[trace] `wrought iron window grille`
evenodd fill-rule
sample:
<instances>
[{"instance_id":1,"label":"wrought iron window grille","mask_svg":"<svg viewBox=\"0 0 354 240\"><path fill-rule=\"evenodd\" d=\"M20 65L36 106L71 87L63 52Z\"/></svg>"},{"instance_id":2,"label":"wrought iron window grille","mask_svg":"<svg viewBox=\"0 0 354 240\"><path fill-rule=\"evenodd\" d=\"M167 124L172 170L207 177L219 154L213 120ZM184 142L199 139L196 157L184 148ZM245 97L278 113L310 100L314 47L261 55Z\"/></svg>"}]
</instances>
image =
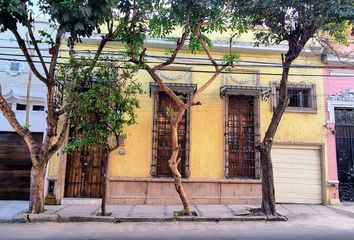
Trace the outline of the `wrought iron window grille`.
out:
<instances>
[{"instance_id":1,"label":"wrought iron window grille","mask_svg":"<svg viewBox=\"0 0 354 240\"><path fill-rule=\"evenodd\" d=\"M317 113L316 88L315 84L302 81L298 83L292 82L288 82L288 91L289 101L288 105L286 109L287 112L310 112ZM272 100L273 108L276 107L279 101L279 92L280 82L272 82L272 93L273 97Z\"/></svg>"},{"instance_id":2,"label":"wrought iron window grille","mask_svg":"<svg viewBox=\"0 0 354 240\"><path fill-rule=\"evenodd\" d=\"M220 90L225 92L221 93L224 98L225 106L224 149L225 155L225 177L228 178L255 179L259 179L260 175L260 171L259 152L254 148L260 141L260 135L259 131L260 127L259 110L259 103L261 94L264 89L259 87L253 87L245 92L245 89L237 88L231 88L227 89L225 86Z\"/></svg>"},{"instance_id":3,"label":"wrought iron window grille","mask_svg":"<svg viewBox=\"0 0 354 240\"><path fill-rule=\"evenodd\" d=\"M153 123L152 152L151 169L150 173L152 177L173 177L168 166L168 160L171 154L171 126L168 118L166 115L165 103L161 102L169 99L168 95L161 90L156 83L150 83L150 97L152 93L154 101L153 110ZM187 109L184 120L180 123L178 131L179 143L181 147L179 157L181 157L180 169L182 177L187 178L190 176L189 164L190 144L190 139L189 135L190 131L190 111ZM196 91L197 85L195 84L191 84L169 83L168 85L171 89L185 98L189 98L190 94Z\"/></svg>"}]
</instances>

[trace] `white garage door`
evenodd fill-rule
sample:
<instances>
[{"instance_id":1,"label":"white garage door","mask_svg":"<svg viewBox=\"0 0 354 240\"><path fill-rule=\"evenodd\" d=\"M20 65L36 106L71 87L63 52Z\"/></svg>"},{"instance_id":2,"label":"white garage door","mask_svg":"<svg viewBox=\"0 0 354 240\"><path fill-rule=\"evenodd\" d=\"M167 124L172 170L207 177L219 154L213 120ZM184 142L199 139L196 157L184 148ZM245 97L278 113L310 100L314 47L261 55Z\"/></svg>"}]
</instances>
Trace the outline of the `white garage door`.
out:
<instances>
[{"instance_id":1,"label":"white garage door","mask_svg":"<svg viewBox=\"0 0 354 240\"><path fill-rule=\"evenodd\" d=\"M299 203L320 204L322 201L321 186L321 154L320 147L296 147L275 145L272 150L272 157L274 172L276 202L281 203Z\"/></svg>"}]
</instances>

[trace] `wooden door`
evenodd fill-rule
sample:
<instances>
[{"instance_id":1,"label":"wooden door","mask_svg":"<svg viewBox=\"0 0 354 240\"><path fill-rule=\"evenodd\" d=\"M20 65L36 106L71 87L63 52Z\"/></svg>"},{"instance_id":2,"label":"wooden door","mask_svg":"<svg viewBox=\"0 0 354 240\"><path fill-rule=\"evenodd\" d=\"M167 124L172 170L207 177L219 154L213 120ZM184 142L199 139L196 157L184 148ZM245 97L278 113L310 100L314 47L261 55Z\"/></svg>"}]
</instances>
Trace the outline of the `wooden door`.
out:
<instances>
[{"instance_id":1,"label":"wooden door","mask_svg":"<svg viewBox=\"0 0 354 240\"><path fill-rule=\"evenodd\" d=\"M240 177L255 178L255 126L254 111L255 99L253 96L235 95L229 95L228 112L228 119L227 123L228 133L227 139L228 143L228 165L229 177Z\"/></svg>"},{"instance_id":2,"label":"wooden door","mask_svg":"<svg viewBox=\"0 0 354 240\"><path fill-rule=\"evenodd\" d=\"M32 164L30 157L30 153L26 143L17 133L13 132L1 132L0 135L0 200L29 200L30 188L30 175ZM41 143L43 138L43 133L32 133L33 138L37 143Z\"/></svg>"},{"instance_id":3,"label":"wooden door","mask_svg":"<svg viewBox=\"0 0 354 240\"><path fill-rule=\"evenodd\" d=\"M335 109L335 120L336 124L335 126L337 161L337 166L339 185L339 197L341 201L354 201L354 109Z\"/></svg>"},{"instance_id":4,"label":"wooden door","mask_svg":"<svg viewBox=\"0 0 354 240\"><path fill-rule=\"evenodd\" d=\"M104 148L98 145L97 146L87 147L82 147L75 150L71 153L67 155L66 177L65 188L65 197L82 198L100 198L102 189L103 164L104 158Z\"/></svg>"},{"instance_id":5,"label":"wooden door","mask_svg":"<svg viewBox=\"0 0 354 240\"><path fill-rule=\"evenodd\" d=\"M164 92L160 92L158 101L156 125L157 132L155 141L157 142L156 147L157 169L156 167L157 176L162 177L166 176L169 177L173 175L169 167L168 162L171 156L172 152L171 127L171 125L167 115L167 110L172 109L177 110L176 105L168 95ZM186 156L187 134L187 116L186 113L178 126L178 139L180 146L178 157L182 159L178 167L179 171L184 178L185 174L185 171L183 171L185 168Z\"/></svg>"}]
</instances>

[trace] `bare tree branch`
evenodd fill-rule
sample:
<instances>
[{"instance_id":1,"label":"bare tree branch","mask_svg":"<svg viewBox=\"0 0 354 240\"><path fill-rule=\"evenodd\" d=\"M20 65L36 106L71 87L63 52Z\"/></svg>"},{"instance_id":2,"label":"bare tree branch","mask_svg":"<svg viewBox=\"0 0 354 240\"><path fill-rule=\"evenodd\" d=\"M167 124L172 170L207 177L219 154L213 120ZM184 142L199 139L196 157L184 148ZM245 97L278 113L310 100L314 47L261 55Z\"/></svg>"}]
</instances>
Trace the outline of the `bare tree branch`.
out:
<instances>
[{"instance_id":1,"label":"bare tree branch","mask_svg":"<svg viewBox=\"0 0 354 240\"><path fill-rule=\"evenodd\" d=\"M58 120L58 116L56 115L54 103L55 101L55 73L61 41L62 33L63 35L63 30L61 25L57 31L55 40L55 44L49 51L52 56L51 58L49 70L49 75L47 87L48 92L47 96L47 130L45 138L42 145L42 152L46 152L46 151L51 143L52 139L56 134L56 128Z\"/></svg>"},{"instance_id":2,"label":"bare tree branch","mask_svg":"<svg viewBox=\"0 0 354 240\"><path fill-rule=\"evenodd\" d=\"M189 34L190 30L189 25L188 23L185 27L185 29L181 37L177 42L177 45L175 49L174 49L170 58L164 62L154 67L153 68L154 71L160 70L162 68L171 64L175 59L180 49L184 46L186 39Z\"/></svg>"},{"instance_id":3,"label":"bare tree branch","mask_svg":"<svg viewBox=\"0 0 354 240\"><path fill-rule=\"evenodd\" d=\"M353 51L351 51L344 56L343 56L329 43L328 39L324 39L319 37L320 36L316 36L315 38L320 45L327 51L329 48L331 52L331 53L335 55L339 62L343 64L351 65L353 65L347 62L348 61L344 61L340 58L347 57L352 57Z\"/></svg>"},{"instance_id":4,"label":"bare tree branch","mask_svg":"<svg viewBox=\"0 0 354 240\"><path fill-rule=\"evenodd\" d=\"M49 51L50 54L52 55L49 68L49 82L56 80L54 78L54 76L55 72L58 58L60 45L61 43L61 38L63 34L63 30L61 26L60 26L57 31L57 32L55 40L55 44Z\"/></svg>"},{"instance_id":5,"label":"bare tree branch","mask_svg":"<svg viewBox=\"0 0 354 240\"><path fill-rule=\"evenodd\" d=\"M92 72L92 71L96 65L101 54L107 42L113 40L115 36L113 34L111 30L108 31L110 32L103 37L102 38L98 47L95 55L93 59L90 67L87 71L88 74L91 74Z\"/></svg>"},{"instance_id":6,"label":"bare tree branch","mask_svg":"<svg viewBox=\"0 0 354 240\"><path fill-rule=\"evenodd\" d=\"M47 85L48 83L48 79L43 76L37 69L33 62L33 60L29 53L25 43L16 29L10 29L10 30L14 35L17 41L19 46L23 53L25 58L28 63L30 68L37 78L45 84Z\"/></svg>"},{"instance_id":7,"label":"bare tree branch","mask_svg":"<svg viewBox=\"0 0 354 240\"><path fill-rule=\"evenodd\" d=\"M196 91L195 95L197 95L204 91L205 89L209 87L209 86L220 74L228 65L224 65L222 66L214 73L210 79L206 82Z\"/></svg>"},{"instance_id":8,"label":"bare tree branch","mask_svg":"<svg viewBox=\"0 0 354 240\"><path fill-rule=\"evenodd\" d=\"M28 33L32 42L32 46L33 45L39 59L43 69L47 78L49 77L49 73L43 57L41 51L40 51L36 40L33 33L32 26L29 24L27 24Z\"/></svg>"},{"instance_id":9,"label":"bare tree branch","mask_svg":"<svg viewBox=\"0 0 354 240\"><path fill-rule=\"evenodd\" d=\"M184 105L185 105L185 103L166 85L156 73L156 71L152 68L146 65L146 67L145 68L150 75L153 79L165 93L169 95L174 102L180 107Z\"/></svg>"},{"instance_id":10,"label":"bare tree branch","mask_svg":"<svg viewBox=\"0 0 354 240\"><path fill-rule=\"evenodd\" d=\"M216 61L213 57L209 49L209 48L205 42L205 41L201 33L201 28L203 24L204 20L200 20L200 21L196 27L195 32L195 34L197 37L204 50L212 64L214 65L215 71L219 71L219 67Z\"/></svg>"},{"instance_id":11,"label":"bare tree branch","mask_svg":"<svg viewBox=\"0 0 354 240\"><path fill-rule=\"evenodd\" d=\"M63 143L65 139L67 132L70 120L69 122L69 120L66 115L65 117L64 115L64 122L60 133L58 138L57 139L56 143L51 146L48 151L48 159L56 152Z\"/></svg>"}]
</instances>

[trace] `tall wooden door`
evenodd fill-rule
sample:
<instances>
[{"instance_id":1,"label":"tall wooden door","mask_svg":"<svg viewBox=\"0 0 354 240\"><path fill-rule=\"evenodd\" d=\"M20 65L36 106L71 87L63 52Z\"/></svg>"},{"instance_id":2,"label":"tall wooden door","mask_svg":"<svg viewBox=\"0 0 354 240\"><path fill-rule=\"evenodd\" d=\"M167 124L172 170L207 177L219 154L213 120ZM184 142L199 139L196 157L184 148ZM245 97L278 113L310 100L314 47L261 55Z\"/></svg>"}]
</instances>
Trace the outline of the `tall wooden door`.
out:
<instances>
[{"instance_id":1,"label":"tall wooden door","mask_svg":"<svg viewBox=\"0 0 354 240\"><path fill-rule=\"evenodd\" d=\"M253 96L235 95L229 95L228 106L228 119L227 123L228 133L227 139L228 143L228 172L229 177L238 177L255 178L255 108L254 110L255 103L255 99Z\"/></svg>"},{"instance_id":2,"label":"tall wooden door","mask_svg":"<svg viewBox=\"0 0 354 240\"><path fill-rule=\"evenodd\" d=\"M168 162L171 156L172 152L171 125L167 113L170 109L176 110L176 105L168 95L164 92L160 92L159 95L157 111L156 127L157 131L155 141L157 142L156 147L157 169L156 167L157 176L160 177L168 176L172 176L172 173L169 167ZM178 156L182 160L178 166L179 171L184 178L185 174L185 171L183 171L185 168L186 156L187 134L187 116L186 113L178 126L178 141L180 145L180 148Z\"/></svg>"},{"instance_id":3,"label":"tall wooden door","mask_svg":"<svg viewBox=\"0 0 354 240\"><path fill-rule=\"evenodd\" d=\"M339 197L341 201L354 201L354 109L335 109L335 120L336 124L335 126L337 161L337 166L339 185Z\"/></svg>"},{"instance_id":4,"label":"tall wooden door","mask_svg":"<svg viewBox=\"0 0 354 240\"><path fill-rule=\"evenodd\" d=\"M104 154L104 148L98 145L91 147L82 147L75 150L67 156L66 174L65 189L65 197L82 198L100 198L102 189L102 178L104 170L103 168Z\"/></svg>"}]
</instances>

